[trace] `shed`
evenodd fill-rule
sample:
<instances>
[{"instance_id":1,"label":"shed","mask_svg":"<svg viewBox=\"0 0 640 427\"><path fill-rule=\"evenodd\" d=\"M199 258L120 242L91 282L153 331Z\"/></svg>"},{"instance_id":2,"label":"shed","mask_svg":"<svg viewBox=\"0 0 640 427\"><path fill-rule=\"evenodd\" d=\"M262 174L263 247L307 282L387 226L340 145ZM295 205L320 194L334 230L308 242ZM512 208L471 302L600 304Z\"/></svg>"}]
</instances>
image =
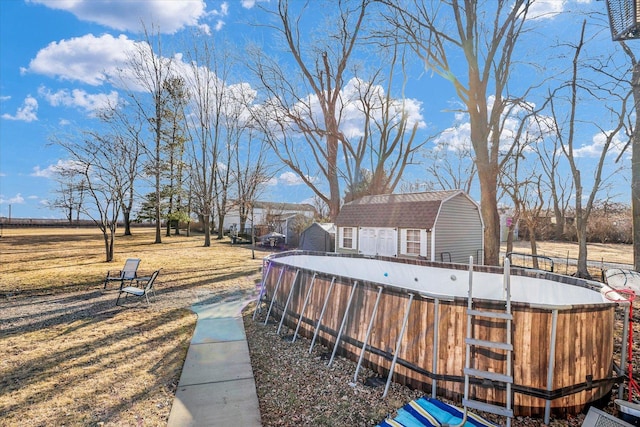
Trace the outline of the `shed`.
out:
<instances>
[{"instance_id":1,"label":"shed","mask_svg":"<svg viewBox=\"0 0 640 427\"><path fill-rule=\"evenodd\" d=\"M335 252L335 241L336 229L333 223L317 223L312 223L312 224L303 231L300 236L300 242L299 249L303 250L325 252Z\"/></svg>"},{"instance_id":2,"label":"shed","mask_svg":"<svg viewBox=\"0 0 640 427\"><path fill-rule=\"evenodd\" d=\"M474 201L462 190L444 191L366 196L344 205L335 220L337 231L336 252L408 258L414 258L457 263L467 263L472 255L476 263L483 263L484 225L478 203Z\"/></svg>"}]
</instances>

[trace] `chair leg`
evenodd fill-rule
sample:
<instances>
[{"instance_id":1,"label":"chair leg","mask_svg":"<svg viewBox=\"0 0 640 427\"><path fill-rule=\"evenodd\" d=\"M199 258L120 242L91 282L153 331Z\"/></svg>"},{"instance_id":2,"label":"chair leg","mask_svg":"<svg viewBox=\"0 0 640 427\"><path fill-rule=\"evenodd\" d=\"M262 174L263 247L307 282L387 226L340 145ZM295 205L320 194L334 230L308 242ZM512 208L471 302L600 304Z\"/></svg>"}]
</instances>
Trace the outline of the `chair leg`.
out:
<instances>
[{"instance_id":1,"label":"chair leg","mask_svg":"<svg viewBox=\"0 0 640 427\"><path fill-rule=\"evenodd\" d=\"M116 302L116 306L119 306L119 300L121 296L122 292L121 290L118 295L117 301Z\"/></svg>"}]
</instances>

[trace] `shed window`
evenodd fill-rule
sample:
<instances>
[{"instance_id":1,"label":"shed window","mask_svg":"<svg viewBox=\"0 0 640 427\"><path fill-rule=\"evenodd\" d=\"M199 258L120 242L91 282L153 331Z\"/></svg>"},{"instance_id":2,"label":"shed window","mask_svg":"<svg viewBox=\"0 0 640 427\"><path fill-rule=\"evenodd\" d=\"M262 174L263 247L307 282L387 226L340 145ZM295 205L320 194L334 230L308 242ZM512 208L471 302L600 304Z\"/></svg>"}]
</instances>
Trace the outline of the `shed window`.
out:
<instances>
[{"instance_id":1,"label":"shed window","mask_svg":"<svg viewBox=\"0 0 640 427\"><path fill-rule=\"evenodd\" d=\"M421 243L421 235L420 230L414 229L407 229L406 232L406 253L412 255L420 255Z\"/></svg>"},{"instance_id":2,"label":"shed window","mask_svg":"<svg viewBox=\"0 0 640 427\"><path fill-rule=\"evenodd\" d=\"M423 229L400 229L400 253L403 255L427 257L427 231Z\"/></svg>"},{"instance_id":3,"label":"shed window","mask_svg":"<svg viewBox=\"0 0 640 427\"><path fill-rule=\"evenodd\" d=\"M341 247L347 249L353 249L354 247L354 243L353 228L351 227L344 227L343 229L342 227L342 232Z\"/></svg>"}]
</instances>

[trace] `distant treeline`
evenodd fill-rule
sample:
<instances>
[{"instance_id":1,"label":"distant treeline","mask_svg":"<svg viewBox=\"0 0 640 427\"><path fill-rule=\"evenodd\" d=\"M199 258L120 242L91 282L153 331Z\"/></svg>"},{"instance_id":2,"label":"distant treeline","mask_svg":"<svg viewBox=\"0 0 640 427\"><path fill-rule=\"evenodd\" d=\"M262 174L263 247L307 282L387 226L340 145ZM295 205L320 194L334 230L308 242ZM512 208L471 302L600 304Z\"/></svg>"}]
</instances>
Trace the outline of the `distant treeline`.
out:
<instances>
[{"instance_id":1,"label":"distant treeline","mask_svg":"<svg viewBox=\"0 0 640 427\"><path fill-rule=\"evenodd\" d=\"M0 226L7 227L96 227L96 223L92 220L75 220L71 221L64 219L54 219L32 218L14 218L0 217ZM132 227L149 227L154 226L154 223L132 223ZM124 226L124 223L119 223L118 226Z\"/></svg>"}]
</instances>

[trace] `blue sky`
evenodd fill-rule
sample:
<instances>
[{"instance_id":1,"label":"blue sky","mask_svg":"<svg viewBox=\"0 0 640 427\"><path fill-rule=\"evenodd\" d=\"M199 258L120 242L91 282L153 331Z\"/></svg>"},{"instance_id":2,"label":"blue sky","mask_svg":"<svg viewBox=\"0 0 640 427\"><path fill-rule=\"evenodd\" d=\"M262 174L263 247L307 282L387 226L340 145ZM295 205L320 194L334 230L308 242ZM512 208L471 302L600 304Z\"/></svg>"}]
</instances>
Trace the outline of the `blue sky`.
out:
<instances>
[{"instance_id":1,"label":"blue sky","mask_svg":"<svg viewBox=\"0 0 640 427\"><path fill-rule=\"evenodd\" d=\"M92 113L107 101L122 96L118 88L108 84L108 77L122 64L124 51L141 38L140 22L153 22L163 33L163 45L172 47L172 53L181 53L177 48L195 28L206 34L224 33L237 41L257 36L261 43L269 38L248 24L262 19L255 0L206 1L202 0L131 0L1 0L0 5L0 216L24 217L41 218L62 218L63 213L47 207L56 185L51 176L56 165L65 160L65 152L49 143L50 136L71 128L85 129L93 124ZM517 58L523 63L513 79L513 86L522 86L551 77L567 66L549 60L559 49L559 41L576 40L578 25L592 11L604 12L605 2L592 0L540 0L533 12L537 15L532 31L523 39ZM410 73L405 96L414 102L416 119L421 121L421 138L442 133L435 141L446 139L453 145L463 144L468 128L464 115L455 113L458 102L448 82L418 65ZM287 170L282 170L265 192L263 198L291 202L301 202L309 199L312 193ZM594 42L590 47L604 52L617 50L600 16L592 21ZM587 172L600 137L596 129L584 126L581 161ZM615 176L610 192L622 201L628 202L629 167ZM421 166L408 169L407 181L418 179L424 174ZM547 89L542 88L528 101L539 104ZM589 114L596 117L603 114L595 108ZM639 42L630 42L630 46L637 50ZM273 5L274 1L262 0L265 5ZM599 123L605 130L610 123ZM435 147L433 140L427 147Z\"/></svg>"}]
</instances>

